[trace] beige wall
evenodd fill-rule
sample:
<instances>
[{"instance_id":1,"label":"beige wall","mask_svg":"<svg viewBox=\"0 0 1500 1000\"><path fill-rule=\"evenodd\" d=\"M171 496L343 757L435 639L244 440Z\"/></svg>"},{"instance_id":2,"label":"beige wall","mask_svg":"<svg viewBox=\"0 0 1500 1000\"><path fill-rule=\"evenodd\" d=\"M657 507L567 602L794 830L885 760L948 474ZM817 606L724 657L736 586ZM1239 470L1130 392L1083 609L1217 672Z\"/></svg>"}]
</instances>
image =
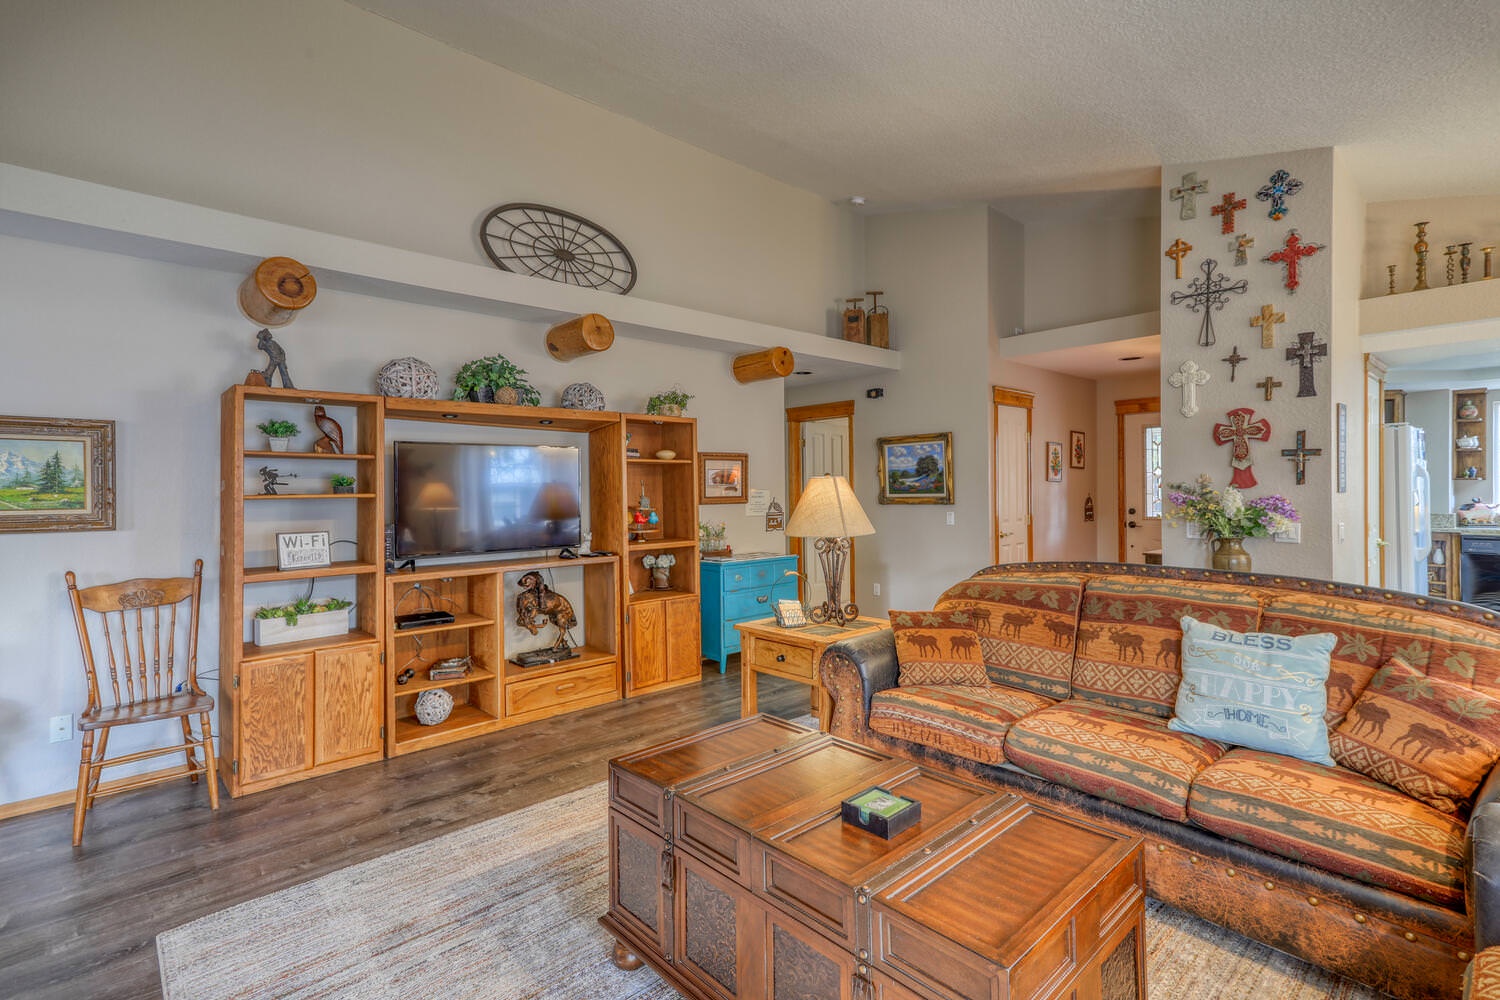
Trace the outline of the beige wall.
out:
<instances>
[{"instance_id":1,"label":"beige wall","mask_svg":"<svg viewBox=\"0 0 1500 1000\"><path fill-rule=\"evenodd\" d=\"M1330 267L1332 284L1330 350L1326 372L1334 423L1329 447L1325 448L1326 473L1333 481L1331 524L1332 563L1327 578L1353 583L1380 583L1367 578L1368 530L1378 537L1380 530L1365 509L1367 479L1364 473L1366 368L1359 341L1358 302L1362 254L1355 251L1364 247L1365 205L1349 171L1343 151L1333 150L1332 236ZM1345 461L1345 492L1337 490L1339 451L1336 405L1346 406Z\"/></svg>"},{"instance_id":2,"label":"beige wall","mask_svg":"<svg viewBox=\"0 0 1500 1000\"><path fill-rule=\"evenodd\" d=\"M639 275L637 296L813 332L831 332L836 298L862 292L862 221L836 205L438 43L339 0L131 0L51 0L0 6L0 159L23 166L459 260L486 263L475 232L484 213L503 202L537 202L571 209L611 230L633 252Z\"/></svg>"},{"instance_id":3,"label":"beige wall","mask_svg":"<svg viewBox=\"0 0 1500 1000\"><path fill-rule=\"evenodd\" d=\"M1024 330L1034 332L1152 311L1157 308L1157 273L1156 268L1158 224L1155 218L1104 219L1053 224L1028 224L1025 228L1025 295Z\"/></svg>"},{"instance_id":4,"label":"beige wall","mask_svg":"<svg viewBox=\"0 0 1500 1000\"><path fill-rule=\"evenodd\" d=\"M1429 286L1434 288L1446 286L1446 245L1473 241L1470 281L1482 280L1483 257L1479 247L1500 242L1500 195L1373 202L1365 206L1364 256L1360 286L1360 298L1387 295L1388 283L1387 265L1397 264L1397 293L1411 292L1415 279L1415 255L1412 249L1416 236L1415 222L1429 221L1426 232L1429 245L1427 276ZM1500 260L1495 260L1496 275L1500 277ZM1455 262L1455 283L1459 283L1460 276Z\"/></svg>"}]
</instances>

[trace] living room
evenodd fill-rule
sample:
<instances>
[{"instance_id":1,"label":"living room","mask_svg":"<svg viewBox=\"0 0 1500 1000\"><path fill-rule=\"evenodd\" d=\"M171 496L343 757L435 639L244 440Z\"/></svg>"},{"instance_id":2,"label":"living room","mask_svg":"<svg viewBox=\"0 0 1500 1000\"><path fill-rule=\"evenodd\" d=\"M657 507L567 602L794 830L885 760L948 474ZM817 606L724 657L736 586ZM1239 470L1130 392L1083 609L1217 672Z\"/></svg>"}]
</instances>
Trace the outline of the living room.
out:
<instances>
[{"instance_id":1,"label":"living room","mask_svg":"<svg viewBox=\"0 0 1500 1000\"><path fill-rule=\"evenodd\" d=\"M1171 39L1149 98L1159 116L1134 128L1117 108L1089 117L1051 93L1067 89L1044 64L1078 51L1068 34L1109 24L1086 4L1050 5L1045 25L969 3L943 13L869 11L875 26L900 37L906 17L927 42L887 71L861 57L862 11L735 7L731 13L585 5L559 12L579 45L576 76L549 77L553 22L503 4L447 5L442 30L423 21L420 3L157 1L127 5L67 0L0 13L0 323L6 331L5 414L114 421L115 529L7 534L0 697L0 895L29 901L0 926L0 962L31 995L133 995L158 989L154 935L213 912L603 781L608 757L739 716L738 664L704 664L702 682L222 802L212 814L201 786L179 782L100 801L78 854L67 843L81 737L49 738L54 718L77 715L89 701L63 573L84 585L205 568L199 676L211 696L226 697L220 682L220 395L267 361L236 301L249 256L307 259L321 285L315 302L275 335L297 386L311 393L370 394L385 362L414 355L437 369L445 397L462 362L499 352L526 370L549 408L576 381L596 385L611 411L639 415L651 395L677 387L690 394L698 452L745 454L748 486L792 512L786 409L852 400L852 483L876 533L856 540L855 597L865 615L930 606L947 587L994 560L993 386L1032 393L1032 558L1117 559L1116 400L1159 396L1170 479L1229 478L1225 450L1177 415L1182 393L1168 385L1200 318L1163 302L1179 284L1166 257L1182 205L1167 195L1194 163L1300 156L1334 262L1293 303L1327 310L1317 409L1277 425L1261 481L1305 505L1302 544L1253 541L1256 570L1366 584L1366 512L1380 499L1363 478L1364 332L1405 350L1500 314L1476 279L1456 312L1423 323L1417 295L1392 296L1380 330L1353 309L1381 295L1388 263L1411 288L1413 223L1437 200L1428 279L1439 289L1441 244L1494 237L1493 113L1459 84L1417 103L1398 78L1346 115L1285 98L1286 127L1268 127L1268 83L1222 85L1254 108L1242 130L1201 109L1173 74L1230 58L1169 28L1168 11L1135 12L1127 34ZM561 364L546 351L547 309L506 299L521 277L494 274L477 236L483 214L506 201L562 206L619 236L639 267L607 353ZM1321 52L1320 87L1378 48L1399 64L1406 41L1471 46L1442 64L1481 67L1494 15L1459 2L1418 14L1366 11L1358 46L1298 13L1296 53ZM952 430L953 504L887 506L877 501L876 439ZM883 97L911 135L929 120L927 150L894 138L879 117L825 130L824 77ZM891 310L891 351L842 343L843 302L877 287ZM702 508L737 552L788 551L788 533L731 505ZM980 88L997 53L961 39L1027 36L1033 84L1023 92ZM783 342L810 345L788 378L739 383L730 359ZM133 892L170 868L184 883L150 897L162 914L148 930L117 927ZM1041 445L1084 433L1088 458L1049 483ZM1297 428L1322 452L1303 489L1279 451ZM789 717L807 713L806 687L765 683L762 708ZM1206 567L1208 552L1176 527L1162 538L1167 565ZM1347 494L1335 486L1336 399L1349 406ZM767 98L741 121L725 110L776 79L799 99ZM197 840L190 862L162 867L151 842ZM1249 192L1266 228L1251 260L1273 252L1283 234ZM1442 123L1406 136L1372 124L1404 117ZM1199 199L1199 227L1229 183L1204 169L1213 187ZM684 78L703 77L705 114L678 122L672 107L702 110ZM989 161L982 175L938 171L935 161ZM1075 116L1066 149L1048 135L1051 116ZM748 71L733 26L742 19L760 70ZM680 63L654 78L658 48L675 50ZM693 44L726 52L722 77ZM1231 373L1217 362L1207 399ZM1096 360L1054 356L1061 344Z\"/></svg>"}]
</instances>

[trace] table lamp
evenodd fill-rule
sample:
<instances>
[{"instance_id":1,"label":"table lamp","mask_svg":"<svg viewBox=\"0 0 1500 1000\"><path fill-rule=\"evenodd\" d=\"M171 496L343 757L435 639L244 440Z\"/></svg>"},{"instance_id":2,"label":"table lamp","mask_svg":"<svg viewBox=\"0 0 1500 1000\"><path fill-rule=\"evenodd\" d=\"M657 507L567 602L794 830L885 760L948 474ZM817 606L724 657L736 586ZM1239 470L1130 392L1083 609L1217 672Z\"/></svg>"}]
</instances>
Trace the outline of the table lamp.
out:
<instances>
[{"instance_id":1,"label":"table lamp","mask_svg":"<svg viewBox=\"0 0 1500 1000\"><path fill-rule=\"evenodd\" d=\"M875 530L856 498L851 485L845 477L828 474L809 479L787 526L788 536L812 538L827 588L827 596L821 606L810 608L809 617L816 622L831 622L843 627L859 616L856 603L843 604L841 599L843 576L852 536L875 534Z\"/></svg>"}]
</instances>

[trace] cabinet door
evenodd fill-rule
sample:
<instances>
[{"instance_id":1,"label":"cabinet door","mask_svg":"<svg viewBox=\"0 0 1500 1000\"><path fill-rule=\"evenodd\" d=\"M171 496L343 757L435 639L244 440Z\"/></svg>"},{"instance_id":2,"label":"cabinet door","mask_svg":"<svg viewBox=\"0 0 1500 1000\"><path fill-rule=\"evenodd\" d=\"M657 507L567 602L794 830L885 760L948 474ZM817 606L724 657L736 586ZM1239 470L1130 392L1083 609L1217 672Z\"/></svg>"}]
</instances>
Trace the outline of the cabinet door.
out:
<instances>
[{"instance_id":1,"label":"cabinet door","mask_svg":"<svg viewBox=\"0 0 1500 1000\"><path fill-rule=\"evenodd\" d=\"M665 602L653 601L633 604L629 612L629 690L636 692L664 683L667 678L667 663Z\"/></svg>"},{"instance_id":2,"label":"cabinet door","mask_svg":"<svg viewBox=\"0 0 1500 1000\"><path fill-rule=\"evenodd\" d=\"M381 706L379 646L370 645L315 651L315 762L319 765L351 757L378 752L381 747L380 727L382 710Z\"/></svg>"},{"instance_id":3,"label":"cabinet door","mask_svg":"<svg viewBox=\"0 0 1500 1000\"><path fill-rule=\"evenodd\" d=\"M236 722L238 729L237 752L239 782L249 783L308 769L312 761L311 672L312 656L304 654L271 659L247 660L241 664L238 680Z\"/></svg>"},{"instance_id":4,"label":"cabinet door","mask_svg":"<svg viewBox=\"0 0 1500 1000\"><path fill-rule=\"evenodd\" d=\"M701 634L697 600L675 600L667 602L665 618L666 676L667 681L678 681L698 677L701 671Z\"/></svg>"}]
</instances>

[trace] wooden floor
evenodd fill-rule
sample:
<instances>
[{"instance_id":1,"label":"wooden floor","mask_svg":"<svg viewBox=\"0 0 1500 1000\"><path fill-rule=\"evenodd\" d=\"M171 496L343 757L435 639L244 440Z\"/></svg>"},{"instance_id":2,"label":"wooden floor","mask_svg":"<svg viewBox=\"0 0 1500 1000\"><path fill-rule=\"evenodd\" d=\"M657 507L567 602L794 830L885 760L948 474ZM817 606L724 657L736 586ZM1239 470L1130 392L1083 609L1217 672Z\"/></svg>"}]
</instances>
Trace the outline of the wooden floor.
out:
<instances>
[{"instance_id":1,"label":"wooden floor","mask_svg":"<svg viewBox=\"0 0 1500 1000\"><path fill-rule=\"evenodd\" d=\"M219 812L209 811L204 790L183 780L99 801L89 816L82 848L71 848L71 806L0 822L0 998L101 998L161 996L154 936L200 916L606 779L606 760L634 748L739 717L738 656L732 656L725 676L710 667L697 687L629 700L237 799L224 795ZM807 687L763 676L760 680L760 710L789 718L808 713Z\"/></svg>"}]
</instances>

